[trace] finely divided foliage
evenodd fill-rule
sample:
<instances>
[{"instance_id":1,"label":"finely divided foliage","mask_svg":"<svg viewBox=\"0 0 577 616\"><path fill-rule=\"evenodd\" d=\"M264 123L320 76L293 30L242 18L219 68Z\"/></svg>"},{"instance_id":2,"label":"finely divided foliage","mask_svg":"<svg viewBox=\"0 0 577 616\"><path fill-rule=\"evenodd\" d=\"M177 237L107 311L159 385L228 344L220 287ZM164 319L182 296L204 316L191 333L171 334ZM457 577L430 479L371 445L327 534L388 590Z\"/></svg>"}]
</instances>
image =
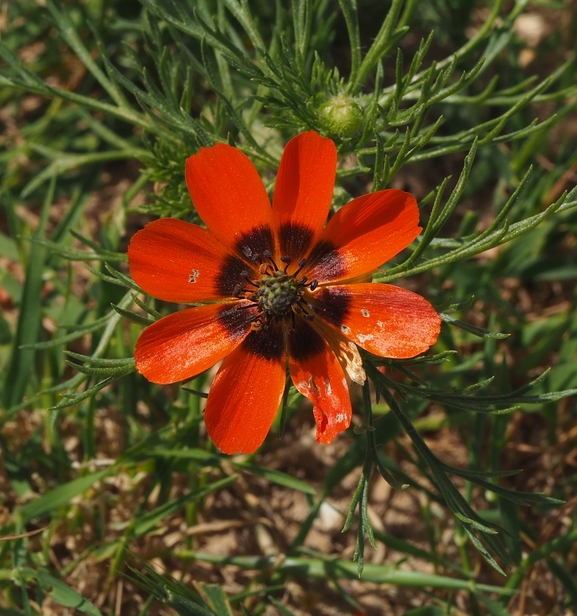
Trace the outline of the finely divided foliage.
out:
<instances>
[{"instance_id":1,"label":"finely divided foliage","mask_svg":"<svg viewBox=\"0 0 577 616\"><path fill-rule=\"evenodd\" d=\"M414 597L437 613L505 614L530 610L532 580L544 576L552 613L575 602L574 456L577 332L575 245L577 191L575 187L574 114L577 104L570 10L552 3L446 1L291 0L290 4L240 0L84 1L9 3L0 20L0 77L3 129L0 235L0 412L3 506L0 551L0 611L29 616L55 605L89 614L157 614L167 606L179 614L306 613L286 582L301 577L324 585L322 605L334 613L331 593L337 594L340 613L370 611L365 582L411 587ZM398 495L420 496L411 524L423 529L419 538L399 537L378 519ZM277 490L303 500L304 516L263 541L275 521L271 509ZM192 537L221 528L256 529L245 546L217 552ZM326 508L338 511L347 532L318 551L314 538L327 521ZM527 17L544 29L540 48L522 34ZM320 478L306 471L306 461L326 459ZM385 561L364 562L386 548L396 554ZM165 575L143 561L162 558ZM396 490L380 501L384 478ZM179 539L153 548L179 527ZM491 577L487 563L508 578ZM86 567L97 582L78 577Z\"/></svg>"}]
</instances>

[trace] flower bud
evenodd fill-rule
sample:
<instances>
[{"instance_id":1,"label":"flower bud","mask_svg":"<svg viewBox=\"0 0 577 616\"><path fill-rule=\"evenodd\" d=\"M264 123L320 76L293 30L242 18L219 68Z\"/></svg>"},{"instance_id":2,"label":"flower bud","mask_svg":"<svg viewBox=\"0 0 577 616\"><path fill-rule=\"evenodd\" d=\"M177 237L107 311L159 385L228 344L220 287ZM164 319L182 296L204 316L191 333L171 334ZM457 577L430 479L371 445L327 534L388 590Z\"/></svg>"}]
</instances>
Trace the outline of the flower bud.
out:
<instances>
[{"instance_id":1,"label":"flower bud","mask_svg":"<svg viewBox=\"0 0 577 616\"><path fill-rule=\"evenodd\" d=\"M329 133L343 137L351 137L361 128L363 121L363 114L361 106L352 98L344 95L339 95L331 98L320 107L320 114L325 128Z\"/></svg>"}]
</instances>

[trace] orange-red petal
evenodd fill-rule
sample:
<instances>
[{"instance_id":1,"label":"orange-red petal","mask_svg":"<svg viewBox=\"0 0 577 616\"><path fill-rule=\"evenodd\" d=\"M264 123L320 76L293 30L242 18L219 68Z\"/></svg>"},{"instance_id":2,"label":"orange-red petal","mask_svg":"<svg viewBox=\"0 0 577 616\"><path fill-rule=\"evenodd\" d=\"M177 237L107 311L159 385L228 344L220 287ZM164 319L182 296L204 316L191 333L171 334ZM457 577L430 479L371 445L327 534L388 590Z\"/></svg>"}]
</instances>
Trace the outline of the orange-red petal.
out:
<instances>
[{"instance_id":1,"label":"orange-red petal","mask_svg":"<svg viewBox=\"0 0 577 616\"><path fill-rule=\"evenodd\" d=\"M280 254L298 260L306 255L320 234L326 222L332 199L336 173L337 151L333 141L312 131L301 134L289 141L283 153L277 176L273 200L273 218Z\"/></svg>"},{"instance_id":2,"label":"orange-red petal","mask_svg":"<svg viewBox=\"0 0 577 616\"><path fill-rule=\"evenodd\" d=\"M225 359L211 386L205 412L205 422L209 436L224 453L253 453L261 445L269 431L281 402L286 380L285 356L280 328L273 328L273 332L253 331L237 349Z\"/></svg>"},{"instance_id":3,"label":"orange-red petal","mask_svg":"<svg viewBox=\"0 0 577 616\"><path fill-rule=\"evenodd\" d=\"M148 294L165 301L190 303L216 300L225 297L233 297L235 287L244 282L239 273L248 269L244 262L230 254L214 237L210 232L196 225L175 218L166 218L149 223L132 237L128 250L129 265L131 274L136 283Z\"/></svg>"},{"instance_id":4,"label":"orange-red petal","mask_svg":"<svg viewBox=\"0 0 577 616\"><path fill-rule=\"evenodd\" d=\"M400 190L390 189L369 194L353 200L338 211L329 222L312 252L305 272L309 279L317 279L319 283L331 281L351 279L371 272L403 250L416 238L422 229L419 225L419 210L415 198L410 194Z\"/></svg>"},{"instance_id":5,"label":"orange-red petal","mask_svg":"<svg viewBox=\"0 0 577 616\"><path fill-rule=\"evenodd\" d=\"M250 160L238 149L225 144L217 144L213 147L203 148L196 154L186 160L186 180L191 197L199 215L211 232L229 249L248 258L253 254L261 254L266 250L273 252L274 246L271 227L272 213L269 199L259 174Z\"/></svg>"},{"instance_id":6,"label":"orange-red petal","mask_svg":"<svg viewBox=\"0 0 577 616\"><path fill-rule=\"evenodd\" d=\"M316 316L323 319L342 332L347 338L366 350L378 356L397 359L413 357L425 351L436 342L440 329L441 319L431 304L421 296L408 290L390 285L371 283L361 284L332 285L320 288L315 292L313 302L317 310Z\"/></svg>"},{"instance_id":7,"label":"orange-red petal","mask_svg":"<svg viewBox=\"0 0 577 616\"><path fill-rule=\"evenodd\" d=\"M161 319L145 329L137 342L135 350L136 369L152 383L167 384L189 379L203 372L222 359L241 343L250 330L250 324L247 320L251 313L250 302L244 300L227 303L206 305L177 312Z\"/></svg>"},{"instance_id":8,"label":"orange-red petal","mask_svg":"<svg viewBox=\"0 0 577 616\"><path fill-rule=\"evenodd\" d=\"M298 391L313 402L313 413L317 425L316 438L317 442L328 444L342 431L349 427L352 415L352 410L346 378L338 359L329 345L317 331L304 320L297 319L294 330L288 336L290 373L293 382Z\"/></svg>"}]
</instances>

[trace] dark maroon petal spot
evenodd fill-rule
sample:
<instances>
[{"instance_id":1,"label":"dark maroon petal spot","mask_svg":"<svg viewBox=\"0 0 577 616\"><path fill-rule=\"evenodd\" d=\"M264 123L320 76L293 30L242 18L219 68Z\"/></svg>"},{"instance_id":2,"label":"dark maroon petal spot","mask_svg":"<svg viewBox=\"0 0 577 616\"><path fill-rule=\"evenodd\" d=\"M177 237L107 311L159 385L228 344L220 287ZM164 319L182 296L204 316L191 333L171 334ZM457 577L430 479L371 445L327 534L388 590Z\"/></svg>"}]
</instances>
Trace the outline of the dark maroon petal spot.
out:
<instances>
[{"instance_id":1,"label":"dark maroon petal spot","mask_svg":"<svg viewBox=\"0 0 577 616\"><path fill-rule=\"evenodd\" d=\"M344 277L347 271L346 263L339 251L333 244L327 241L318 242L307 260L308 261L307 270L314 270L314 277L320 281L327 280L332 280Z\"/></svg>"},{"instance_id":2,"label":"dark maroon petal spot","mask_svg":"<svg viewBox=\"0 0 577 616\"><path fill-rule=\"evenodd\" d=\"M235 248L237 253L244 259L250 262L255 260L266 251L270 251L271 255L274 251L274 244L271 229L267 226L253 228L249 233L243 235L237 242Z\"/></svg>"},{"instance_id":3,"label":"dark maroon petal spot","mask_svg":"<svg viewBox=\"0 0 577 616\"><path fill-rule=\"evenodd\" d=\"M282 256L287 256L294 260L301 258L306 254L310 246L313 235L313 232L307 227L291 223L285 223L281 225L279 232L280 250Z\"/></svg>"},{"instance_id":4,"label":"dark maroon petal spot","mask_svg":"<svg viewBox=\"0 0 577 616\"><path fill-rule=\"evenodd\" d=\"M249 318L252 314L250 310L242 306L240 302L232 302L223 306L217 316L217 318L226 331L226 335L233 341L240 340L250 328Z\"/></svg>"},{"instance_id":5,"label":"dark maroon petal spot","mask_svg":"<svg viewBox=\"0 0 577 616\"><path fill-rule=\"evenodd\" d=\"M289 355L296 361L304 361L325 351L326 346L323 338L308 322L298 317L295 321L295 326L289 333L288 337Z\"/></svg>"},{"instance_id":6,"label":"dark maroon petal spot","mask_svg":"<svg viewBox=\"0 0 577 616\"><path fill-rule=\"evenodd\" d=\"M250 269L244 261L233 255L229 255L222 264L220 272L215 282L216 291L223 297L235 297L235 290L238 290L239 285L244 287L246 283L246 279L241 276L242 272L246 272ZM248 274L253 274L250 270Z\"/></svg>"},{"instance_id":7,"label":"dark maroon petal spot","mask_svg":"<svg viewBox=\"0 0 577 616\"><path fill-rule=\"evenodd\" d=\"M350 311L351 300L351 296L350 292L342 288L332 288L328 287L315 292L313 302L315 309L315 314L329 323L338 327L343 323Z\"/></svg>"},{"instance_id":8,"label":"dark maroon petal spot","mask_svg":"<svg viewBox=\"0 0 577 616\"><path fill-rule=\"evenodd\" d=\"M283 332L279 323L272 322L258 330L252 331L246 338L241 345L245 351L268 361L272 361L281 362L284 354L284 347Z\"/></svg>"}]
</instances>

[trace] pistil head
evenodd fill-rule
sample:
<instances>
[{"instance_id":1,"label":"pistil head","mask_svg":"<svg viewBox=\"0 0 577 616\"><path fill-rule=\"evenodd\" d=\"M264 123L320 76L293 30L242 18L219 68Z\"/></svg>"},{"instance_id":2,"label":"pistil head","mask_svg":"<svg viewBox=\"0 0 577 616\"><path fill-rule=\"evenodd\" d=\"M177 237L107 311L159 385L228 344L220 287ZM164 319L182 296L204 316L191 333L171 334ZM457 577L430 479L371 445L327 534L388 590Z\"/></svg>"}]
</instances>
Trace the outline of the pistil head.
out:
<instances>
[{"instance_id":1,"label":"pistil head","mask_svg":"<svg viewBox=\"0 0 577 616\"><path fill-rule=\"evenodd\" d=\"M263 311L266 316L271 316L284 317L290 313L294 304L299 300L299 282L290 276L287 276L284 272L276 271L274 275L263 278L259 281L259 287L255 294L257 298L259 309Z\"/></svg>"}]
</instances>

